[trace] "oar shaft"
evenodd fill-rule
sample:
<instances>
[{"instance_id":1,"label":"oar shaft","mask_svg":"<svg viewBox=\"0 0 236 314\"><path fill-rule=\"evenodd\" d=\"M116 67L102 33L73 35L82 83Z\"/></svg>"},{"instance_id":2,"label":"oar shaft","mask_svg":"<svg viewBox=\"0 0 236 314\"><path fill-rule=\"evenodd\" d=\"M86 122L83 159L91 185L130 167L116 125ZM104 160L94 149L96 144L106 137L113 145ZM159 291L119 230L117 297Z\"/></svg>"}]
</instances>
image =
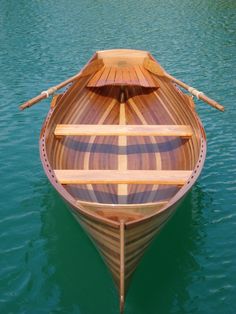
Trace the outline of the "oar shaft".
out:
<instances>
[{"instance_id":1,"label":"oar shaft","mask_svg":"<svg viewBox=\"0 0 236 314\"><path fill-rule=\"evenodd\" d=\"M203 100L205 102L211 106L221 111L225 111L224 106L223 106L214 100L205 95L203 92L201 92L194 88L179 80L167 73L165 73L166 77L167 77L172 81L185 89L195 96L199 99Z\"/></svg>"},{"instance_id":2,"label":"oar shaft","mask_svg":"<svg viewBox=\"0 0 236 314\"><path fill-rule=\"evenodd\" d=\"M210 98L203 93L181 81L177 79L165 71L158 63L153 61L148 58L147 57L144 61L144 67L151 72L156 75L169 78L171 81L177 84L188 91L199 99L203 100L205 102L215 108L221 111L224 111L224 107L214 100Z\"/></svg>"},{"instance_id":3,"label":"oar shaft","mask_svg":"<svg viewBox=\"0 0 236 314\"><path fill-rule=\"evenodd\" d=\"M51 95L56 91L64 87L75 80L80 74L79 72L77 75L73 76L57 85L48 89L48 90L42 92L42 93L35 97L29 100L23 104L18 108L21 110L23 110L30 107L35 104L44 99L49 97Z\"/></svg>"},{"instance_id":4,"label":"oar shaft","mask_svg":"<svg viewBox=\"0 0 236 314\"><path fill-rule=\"evenodd\" d=\"M77 74L71 77L57 85L48 89L49 90L44 91L39 95L31 99L20 106L20 110L23 110L30 107L35 104L44 99L47 98L55 92L64 87L78 78L82 76L86 76L92 74L96 72L104 66L103 60L101 59L95 59L93 62L94 57L95 56L93 56L82 70Z\"/></svg>"}]
</instances>

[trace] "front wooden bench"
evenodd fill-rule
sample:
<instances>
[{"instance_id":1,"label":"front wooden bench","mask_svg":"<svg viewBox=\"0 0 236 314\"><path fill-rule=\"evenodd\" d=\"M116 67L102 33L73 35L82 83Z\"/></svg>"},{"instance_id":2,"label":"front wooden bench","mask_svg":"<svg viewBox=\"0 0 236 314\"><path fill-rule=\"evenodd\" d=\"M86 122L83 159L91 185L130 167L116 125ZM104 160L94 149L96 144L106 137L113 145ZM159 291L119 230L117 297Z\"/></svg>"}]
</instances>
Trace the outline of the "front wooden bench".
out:
<instances>
[{"instance_id":1,"label":"front wooden bench","mask_svg":"<svg viewBox=\"0 0 236 314\"><path fill-rule=\"evenodd\" d=\"M55 129L54 134L56 137L69 136L172 136L188 138L192 136L193 132L190 125L101 125L79 124L58 124Z\"/></svg>"}]
</instances>

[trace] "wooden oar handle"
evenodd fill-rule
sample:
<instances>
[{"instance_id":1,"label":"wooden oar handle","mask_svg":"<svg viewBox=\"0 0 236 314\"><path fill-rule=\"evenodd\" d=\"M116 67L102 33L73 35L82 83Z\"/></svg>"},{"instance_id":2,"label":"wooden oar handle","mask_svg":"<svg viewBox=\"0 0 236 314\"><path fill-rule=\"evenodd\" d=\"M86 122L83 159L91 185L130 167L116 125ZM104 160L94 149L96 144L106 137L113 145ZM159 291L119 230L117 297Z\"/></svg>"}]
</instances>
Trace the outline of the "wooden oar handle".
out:
<instances>
[{"instance_id":1,"label":"wooden oar handle","mask_svg":"<svg viewBox=\"0 0 236 314\"><path fill-rule=\"evenodd\" d=\"M211 106L223 112L225 110L224 106L223 106L214 100L207 96L202 92L201 92L194 88L179 80L167 73L165 73L166 78L167 77L173 82L177 84L182 87L188 91L193 95L197 97L197 98L202 100Z\"/></svg>"},{"instance_id":2,"label":"wooden oar handle","mask_svg":"<svg viewBox=\"0 0 236 314\"><path fill-rule=\"evenodd\" d=\"M45 94L41 94L29 100L23 104L18 108L21 110L23 110L32 106L37 103L43 99L49 97L46 94L45 92Z\"/></svg>"},{"instance_id":3,"label":"wooden oar handle","mask_svg":"<svg viewBox=\"0 0 236 314\"><path fill-rule=\"evenodd\" d=\"M91 62L92 58L83 69L77 74L71 77L57 85L48 89L47 91L44 91L39 95L31 99L23 104L18 109L23 110L32 106L42 100L49 97L51 95L55 92L73 82L80 77L85 76L92 74L96 72L101 68L102 68L104 64L102 59L97 59Z\"/></svg>"},{"instance_id":4,"label":"wooden oar handle","mask_svg":"<svg viewBox=\"0 0 236 314\"><path fill-rule=\"evenodd\" d=\"M204 94L202 93L203 94L199 95L199 99L200 99L207 103L213 107L223 112L225 111L225 110L224 106L223 106L214 100L210 98Z\"/></svg>"},{"instance_id":5,"label":"wooden oar handle","mask_svg":"<svg viewBox=\"0 0 236 314\"><path fill-rule=\"evenodd\" d=\"M154 74L163 77L163 76L168 78L173 82L177 84L183 88L188 91L193 95L202 100L213 107L221 111L225 110L223 106L214 100L205 95L205 94L190 86L174 77L165 71L159 64L148 58L145 58L144 62L143 64L145 68Z\"/></svg>"},{"instance_id":6,"label":"wooden oar handle","mask_svg":"<svg viewBox=\"0 0 236 314\"><path fill-rule=\"evenodd\" d=\"M68 81L63 82L60 84L56 86L52 87L45 91L42 91L41 94L40 94L33 98L29 100L20 106L19 107L20 110L23 110L30 107L44 99L47 98L54 93L59 89L63 87L72 81L70 80L66 80Z\"/></svg>"}]
</instances>

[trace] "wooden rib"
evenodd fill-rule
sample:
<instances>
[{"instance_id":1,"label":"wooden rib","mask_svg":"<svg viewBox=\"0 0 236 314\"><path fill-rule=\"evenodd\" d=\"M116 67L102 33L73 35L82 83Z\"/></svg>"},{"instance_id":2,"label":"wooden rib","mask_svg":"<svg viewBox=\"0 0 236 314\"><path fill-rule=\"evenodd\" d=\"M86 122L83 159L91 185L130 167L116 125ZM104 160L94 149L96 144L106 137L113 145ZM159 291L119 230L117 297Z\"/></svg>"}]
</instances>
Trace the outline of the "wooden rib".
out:
<instances>
[{"instance_id":1,"label":"wooden rib","mask_svg":"<svg viewBox=\"0 0 236 314\"><path fill-rule=\"evenodd\" d=\"M119 203L125 203L127 199L128 189L128 188L127 184L121 184L123 185L118 185L118 197ZM118 159L118 170L127 170L128 161L127 158L127 154L119 154ZM120 125L124 125L126 124L125 107L125 103L121 103L120 106L120 110L119 123ZM118 141L119 148L120 147L127 147L127 137L125 136L119 136Z\"/></svg>"},{"instance_id":2,"label":"wooden rib","mask_svg":"<svg viewBox=\"0 0 236 314\"><path fill-rule=\"evenodd\" d=\"M117 136L172 136L187 137L191 137L193 133L190 125L105 125L75 124L58 124L54 132L55 136Z\"/></svg>"},{"instance_id":3,"label":"wooden rib","mask_svg":"<svg viewBox=\"0 0 236 314\"><path fill-rule=\"evenodd\" d=\"M54 170L56 176L58 181L62 184L124 184L122 183L131 184L156 184L179 185L183 185L188 179L192 172L193 171L169 170L128 170L124 171L118 170Z\"/></svg>"}]
</instances>

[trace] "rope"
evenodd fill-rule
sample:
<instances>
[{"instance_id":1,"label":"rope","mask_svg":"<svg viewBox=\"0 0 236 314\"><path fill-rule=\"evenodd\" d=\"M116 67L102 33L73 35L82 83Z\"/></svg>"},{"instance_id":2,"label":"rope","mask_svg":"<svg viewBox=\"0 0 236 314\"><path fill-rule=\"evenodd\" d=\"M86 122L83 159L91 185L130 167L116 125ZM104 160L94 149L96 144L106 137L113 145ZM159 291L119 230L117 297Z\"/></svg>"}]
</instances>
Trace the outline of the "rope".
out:
<instances>
[{"instance_id":1,"label":"rope","mask_svg":"<svg viewBox=\"0 0 236 314\"><path fill-rule=\"evenodd\" d=\"M196 89L192 87L189 87L188 90L189 92L197 97L198 100L199 98L199 96L205 94L203 92L199 91Z\"/></svg>"},{"instance_id":2,"label":"rope","mask_svg":"<svg viewBox=\"0 0 236 314\"><path fill-rule=\"evenodd\" d=\"M41 95L46 95L46 99L47 98L50 96L48 91L43 91L42 90Z\"/></svg>"},{"instance_id":3,"label":"rope","mask_svg":"<svg viewBox=\"0 0 236 314\"><path fill-rule=\"evenodd\" d=\"M46 99L47 98L54 93L57 89L56 87L52 87L52 88L47 89L49 90L43 91L42 90L41 95L46 95Z\"/></svg>"}]
</instances>

